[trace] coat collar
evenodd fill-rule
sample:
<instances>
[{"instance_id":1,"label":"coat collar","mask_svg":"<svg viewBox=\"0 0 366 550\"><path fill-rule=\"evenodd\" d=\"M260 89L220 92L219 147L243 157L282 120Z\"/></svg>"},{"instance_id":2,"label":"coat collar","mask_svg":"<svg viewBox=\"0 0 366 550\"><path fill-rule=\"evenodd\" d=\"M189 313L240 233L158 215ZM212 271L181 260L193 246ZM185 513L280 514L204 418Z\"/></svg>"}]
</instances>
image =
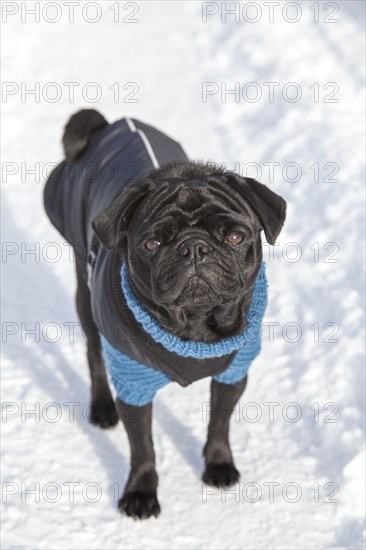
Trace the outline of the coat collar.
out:
<instances>
[{"instance_id":1,"label":"coat collar","mask_svg":"<svg viewBox=\"0 0 366 550\"><path fill-rule=\"evenodd\" d=\"M207 343L199 341L190 341L184 340L168 332L158 323L157 319L138 302L132 291L129 281L129 277L125 263L122 264L121 269L122 290L127 304L134 316L137 322L141 324L145 332L149 334L153 340L159 343L169 351L184 357L192 357L198 359L212 358L230 354L242 348L247 344L260 337L259 331L267 303L267 281L265 271L265 264L263 261L254 286L252 300L247 317L247 324L245 329L241 335L225 338L213 343Z\"/></svg>"}]
</instances>

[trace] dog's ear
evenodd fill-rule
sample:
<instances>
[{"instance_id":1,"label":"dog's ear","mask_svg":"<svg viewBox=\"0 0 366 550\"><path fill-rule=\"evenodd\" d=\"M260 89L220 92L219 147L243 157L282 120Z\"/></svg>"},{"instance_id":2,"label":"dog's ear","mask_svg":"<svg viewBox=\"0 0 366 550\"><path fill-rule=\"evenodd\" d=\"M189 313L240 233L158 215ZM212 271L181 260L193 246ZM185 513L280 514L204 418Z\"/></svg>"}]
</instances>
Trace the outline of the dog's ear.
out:
<instances>
[{"instance_id":1,"label":"dog's ear","mask_svg":"<svg viewBox=\"0 0 366 550\"><path fill-rule=\"evenodd\" d=\"M96 235L106 249L111 250L119 246L121 243L128 225L137 207L146 196L151 189L151 183L144 183L142 184L130 185L120 193L112 203L92 220L91 224Z\"/></svg>"},{"instance_id":2,"label":"dog's ear","mask_svg":"<svg viewBox=\"0 0 366 550\"><path fill-rule=\"evenodd\" d=\"M250 205L254 209L260 220L265 233L266 239L270 245L274 245L277 238L283 226L286 216L286 202L283 198L272 191L267 187L254 179L245 177L245 178L232 173L229 177L229 182L235 180L237 188L240 194Z\"/></svg>"}]
</instances>

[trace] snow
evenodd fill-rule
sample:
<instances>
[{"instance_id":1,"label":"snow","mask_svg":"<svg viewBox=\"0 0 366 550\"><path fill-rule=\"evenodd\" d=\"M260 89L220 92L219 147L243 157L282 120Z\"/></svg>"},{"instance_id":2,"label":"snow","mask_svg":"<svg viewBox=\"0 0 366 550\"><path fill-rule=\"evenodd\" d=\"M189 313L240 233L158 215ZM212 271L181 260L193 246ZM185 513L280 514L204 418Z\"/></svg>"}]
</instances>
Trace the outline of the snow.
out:
<instances>
[{"instance_id":1,"label":"snow","mask_svg":"<svg viewBox=\"0 0 366 550\"><path fill-rule=\"evenodd\" d=\"M208 3L219 12L202 21L202 10L209 6L197 1L120 3L120 22L113 23L117 3L101 2L101 19L93 24L82 19L83 2L75 7L74 22L68 22L68 5L59 1L60 20L51 24L52 8L36 17L22 12L36 3L2 3L19 9L2 24L3 82L17 85L19 91L3 97L3 236L3 356L2 360L3 442L3 549L143 548L356 549L364 547L364 372L363 319L364 200L363 157L364 145L363 38L364 2L348 0L328 3L298 2L302 16L296 24L285 20L282 1L271 24L265 3L257 2L263 16L255 23L244 20L242 9L238 23L230 15L221 23L222 3ZM70 323L76 323L74 270L68 248L47 220L41 203L46 164L61 161L60 135L67 118L81 107L96 107L111 121L127 115L152 123L181 142L191 158L212 160L257 177L288 200L288 219L274 249L264 246L271 295L265 321L262 353L250 369L250 382L232 421L231 438L236 464L242 475L240 485L230 492L206 488L200 481L203 465L201 452L205 439L209 380L202 380L186 390L172 384L160 391L155 403L154 432L162 511L160 518L138 523L119 515L115 507L128 473L129 449L122 425L107 433L85 422L89 385L83 338L77 326L72 339ZM94 105L81 96L96 90L85 86L92 81L98 84L102 96ZM40 97L20 95L39 83ZM203 98L202 91L208 82L216 93ZM74 101L69 96L70 82L76 82ZM53 103L49 98L60 89L61 98ZM288 101L300 88L301 96L297 102ZM136 102L121 101L134 91ZM115 83L119 83L119 101L114 101ZM257 102L249 101L256 92L263 94ZM288 7L287 20L297 15ZM274 83L272 103L268 83ZM127 15L139 22L122 22ZM240 94L222 95L227 89ZM323 22L326 16L339 22ZM319 23L314 20L318 4ZM87 17L95 17L91 7Z\"/></svg>"}]
</instances>

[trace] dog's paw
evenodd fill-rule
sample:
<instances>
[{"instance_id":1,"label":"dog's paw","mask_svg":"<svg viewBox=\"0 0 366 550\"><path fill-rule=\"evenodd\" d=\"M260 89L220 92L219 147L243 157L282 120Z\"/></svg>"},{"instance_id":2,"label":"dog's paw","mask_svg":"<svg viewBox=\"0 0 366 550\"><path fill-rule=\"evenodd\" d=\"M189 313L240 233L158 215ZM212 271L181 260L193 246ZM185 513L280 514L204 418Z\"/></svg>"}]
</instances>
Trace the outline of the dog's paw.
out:
<instances>
[{"instance_id":1,"label":"dog's paw","mask_svg":"<svg viewBox=\"0 0 366 550\"><path fill-rule=\"evenodd\" d=\"M116 426L119 420L119 419L114 401L112 400L104 401L92 402L91 407L89 418L90 423L100 427L103 429L107 429Z\"/></svg>"},{"instance_id":2,"label":"dog's paw","mask_svg":"<svg viewBox=\"0 0 366 550\"><path fill-rule=\"evenodd\" d=\"M204 472L202 478L203 482L209 485L217 487L229 487L233 485L239 481L240 475L238 471L235 467L233 463L224 463L220 464L207 464Z\"/></svg>"},{"instance_id":3,"label":"dog's paw","mask_svg":"<svg viewBox=\"0 0 366 550\"><path fill-rule=\"evenodd\" d=\"M135 519L146 519L152 516L158 517L161 510L156 494L147 494L140 492L130 492L124 495L123 495L119 502L118 507L121 512Z\"/></svg>"}]
</instances>

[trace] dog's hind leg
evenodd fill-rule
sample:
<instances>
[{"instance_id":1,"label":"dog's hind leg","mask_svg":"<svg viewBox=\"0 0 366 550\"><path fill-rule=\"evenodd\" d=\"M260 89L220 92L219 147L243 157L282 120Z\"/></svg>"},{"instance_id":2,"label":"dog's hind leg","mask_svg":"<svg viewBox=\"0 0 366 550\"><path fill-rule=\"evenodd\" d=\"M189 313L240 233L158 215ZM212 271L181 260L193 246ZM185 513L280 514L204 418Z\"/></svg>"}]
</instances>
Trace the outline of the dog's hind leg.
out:
<instances>
[{"instance_id":1,"label":"dog's hind leg","mask_svg":"<svg viewBox=\"0 0 366 550\"><path fill-rule=\"evenodd\" d=\"M229 428L230 418L238 401L246 386L247 381L247 377L242 380L234 384L225 384L217 382L213 379L211 383L211 407L207 441L203 451L206 467L202 478L205 483L218 487L227 487L236 483L239 479L240 475L235 466L229 442Z\"/></svg>"},{"instance_id":2,"label":"dog's hind leg","mask_svg":"<svg viewBox=\"0 0 366 550\"><path fill-rule=\"evenodd\" d=\"M77 310L80 322L87 339L87 356L91 378L91 399L90 422L103 428L107 428L115 426L118 422L118 417L115 405L108 382L106 371L102 355L99 333L92 316L90 297L90 291L83 275L80 261L76 256L76 267L77 283L76 302Z\"/></svg>"}]
</instances>

